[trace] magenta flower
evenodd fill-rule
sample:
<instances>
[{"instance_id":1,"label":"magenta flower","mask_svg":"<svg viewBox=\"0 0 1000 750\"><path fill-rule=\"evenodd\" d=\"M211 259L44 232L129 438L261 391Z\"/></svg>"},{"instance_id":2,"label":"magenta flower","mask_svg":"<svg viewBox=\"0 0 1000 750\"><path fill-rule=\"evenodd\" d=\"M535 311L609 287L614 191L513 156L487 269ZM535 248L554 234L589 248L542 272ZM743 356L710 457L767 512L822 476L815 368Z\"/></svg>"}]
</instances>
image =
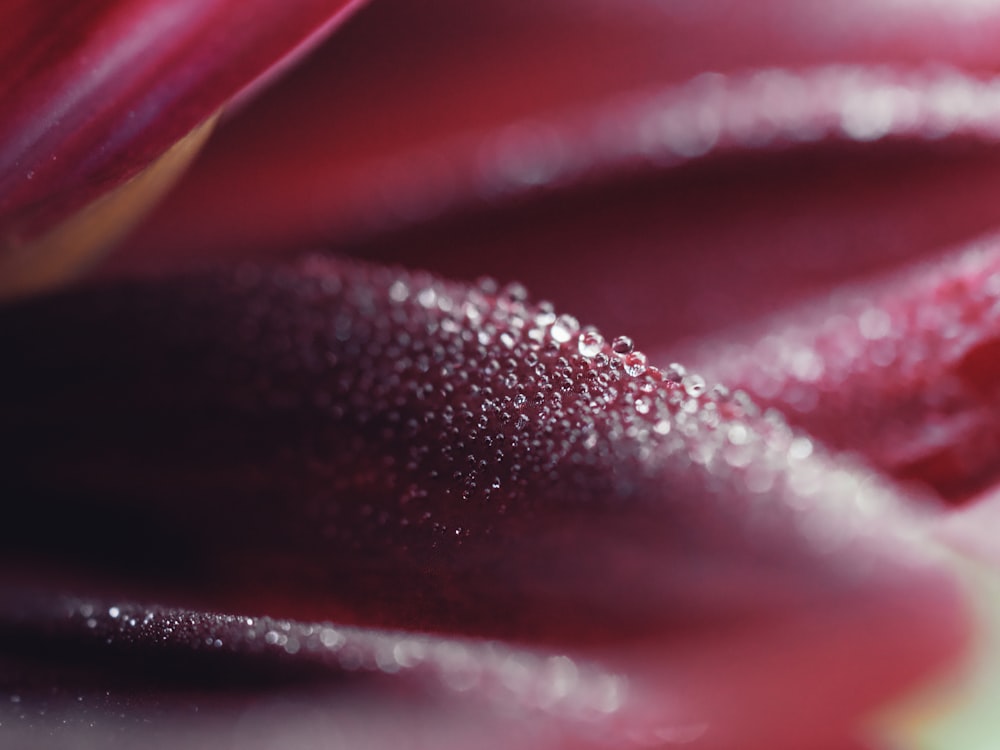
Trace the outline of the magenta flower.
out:
<instances>
[{"instance_id":1,"label":"magenta flower","mask_svg":"<svg viewBox=\"0 0 1000 750\"><path fill-rule=\"evenodd\" d=\"M19 747L94 747L591 748L687 747L708 750L988 747L1000 734L989 711L998 559L990 537L1000 446L997 326L1000 274L996 210L1000 7L984 2L735 3L556 0L538 3L376 0L299 61L356 3L109 2L88 13L18 4L1 12L15 29L0 48L9 76L0 128L0 336L5 354L0 401L5 518L0 586L0 742ZM221 109L220 125L189 171L173 184Z\"/></svg>"}]
</instances>

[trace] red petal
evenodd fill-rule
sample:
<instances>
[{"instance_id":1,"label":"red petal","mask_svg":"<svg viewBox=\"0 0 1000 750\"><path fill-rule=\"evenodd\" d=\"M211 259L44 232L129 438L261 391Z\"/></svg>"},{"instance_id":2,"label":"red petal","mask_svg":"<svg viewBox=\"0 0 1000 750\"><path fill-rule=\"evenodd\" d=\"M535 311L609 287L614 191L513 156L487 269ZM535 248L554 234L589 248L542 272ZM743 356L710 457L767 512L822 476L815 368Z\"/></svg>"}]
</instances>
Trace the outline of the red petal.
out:
<instances>
[{"instance_id":1,"label":"red petal","mask_svg":"<svg viewBox=\"0 0 1000 750\"><path fill-rule=\"evenodd\" d=\"M72 3L17 0L0 11L5 33L0 41L0 62L6 83L0 97L0 228L6 243L17 244L39 233L67 214L135 174L262 74L339 22L356 3L349 0L312 0L291 4L269 0L173 2L155 0L103 1L82 6Z\"/></svg>"},{"instance_id":2,"label":"red petal","mask_svg":"<svg viewBox=\"0 0 1000 750\"><path fill-rule=\"evenodd\" d=\"M0 653L0 696L13 689L12 701L0 700L0 726L21 743L37 734L53 734L72 747L112 732L136 745L157 737L207 742L220 733L234 733L255 748L262 736L280 744L311 742L326 726L338 727L323 740L323 747L395 747L405 732L408 747L495 746L603 748L673 742L698 750L769 750L806 747L842 750L857 708L899 685L900 674L887 681L879 670L869 670L862 686L844 663L867 659L893 665L906 649L927 644L890 633L875 655L857 649L881 639L858 639L857 627L871 626L860 613L733 639L732 635L692 639L667 650L648 644L638 659L607 652L597 659L486 642L310 623L139 606L115 599L54 597L4 589L4 602L21 607L14 623L5 612L5 641L17 647ZM128 665L139 662L146 668L139 687ZM823 674L805 690L803 675ZM51 661L52 649L76 658Z\"/></svg>"},{"instance_id":3,"label":"red petal","mask_svg":"<svg viewBox=\"0 0 1000 750\"><path fill-rule=\"evenodd\" d=\"M1000 312L1000 252L996 238L989 238L940 260L890 274L869 283L841 289L827 300L808 304L727 334L720 342L701 341L696 356L714 376L746 388L764 403L787 413L791 421L838 449L859 453L880 469L903 480L918 480L952 501L966 499L998 482L997 459L1000 454L997 317Z\"/></svg>"},{"instance_id":4,"label":"red petal","mask_svg":"<svg viewBox=\"0 0 1000 750\"><path fill-rule=\"evenodd\" d=\"M608 633L657 630L663 623L766 612L851 592L865 582L854 569L861 558L892 560L892 531L855 529L868 512L906 528L906 516L875 480L812 455L812 444L739 399L704 393L695 375L678 385L645 366L641 354L613 355L607 343L592 359L577 350L578 324L512 298L388 271L310 261L302 267L248 279L256 271L82 292L4 311L3 328L9 359L3 391L11 466L2 481L35 498L12 544L61 548L49 519L86 507L67 532L86 522L92 534L117 536L116 518L129 519L151 537L138 543L152 567L178 566L173 546L187 539L198 577L182 581L235 601L290 598L301 611L381 624L547 637L602 638ZM859 548L851 566L827 552ZM138 549L127 549L105 551L121 563ZM238 518L239 536L225 533ZM84 548L106 549L92 538Z\"/></svg>"},{"instance_id":5,"label":"red petal","mask_svg":"<svg viewBox=\"0 0 1000 750\"><path fill-rule=\"evenodd\" d=\"M965 621L952 582L906 542L920 524L875 477L826 457L740 396L705 392L699 379L655 372L623 341L603 344L573 320L524 302L522 289L471 288L389 270L308 260L293 268L242 267L232 273L87 289L10 308L0 316L0 332L10 358L3 384L8 467L1 478L5 495L20 497L3 546L14 560L41 560L57 581L101 580L113 590L244 611L264 611L379 625L508 637L575 649L623 671L653 697L645 722L719 716L720 748L754 737L801 740L842 725L956 653ZM758 709L780 696L800 719L776 724ZM828 677L814 692L795 693L814 670Z\"/></svg>"},{"instance_id":6,"label":"red petal","mask_svg":"<svg viewBox=\"0 0 1000 750\"><path fill-rule=\"evenodd\" d=\"M133 257L119 259L120 267L162 268L203 257L285 252L289 246L358 238L458 210L493 206L548 186L562 189L623 174L652 173L710 149L768 150L823 135L864 140L883 135L940 135L942 131L997 135L996 98L990 77L1000 60L989 40L1000 19L995 7L980 3L958 12L934 2L911 4L900 14L892 2L838 4L835 12L823 2L716 3L564 2L526 4L439 2L417 6L389 1L369 9L311 61L222 132L185 184L133 244ZM708 242L687 237L682 227L715 225L720 198L691 222L690 180L658 192L652 220L634 235L652 239L628 254L628 275L650 258L649 245L670 242L675 255L693 255ZM610 191L595 199L625 206L596 237L557 229L584 256L578 277L607 278L603 248L635 218L627 204L644 198ZM940 233L955 240L982 226L983 200L968 197L994 185L992 173L969 163L955 182L964 186L951 227L961 226L966 234ZM781 205L770 191L800 192L754 168L743 215L774 217ZM903 214L899 246L923 241L925 223ZM495 225L476 234L492 252L475 255L477 262L493 264ZM908 203L922 194L921 181L904 181L898 201ZM552 263L537 270L523 262L530 284L551 275ZM762 240L751 253L762 265L778 259L757 254L768 245ZM500 229L525 217L499 218ZM877 116L898 103L886 124ZM872 167L865 178L887 181ZM938 162L921 167L935 173L944 165ZM574 213L583 224L590 207ZM974 112L962 104L971 100L981 104ZM961 76L940 66L962 66ZM538 255L536 244L521 259Z\"/></svg>"}]
</instances>

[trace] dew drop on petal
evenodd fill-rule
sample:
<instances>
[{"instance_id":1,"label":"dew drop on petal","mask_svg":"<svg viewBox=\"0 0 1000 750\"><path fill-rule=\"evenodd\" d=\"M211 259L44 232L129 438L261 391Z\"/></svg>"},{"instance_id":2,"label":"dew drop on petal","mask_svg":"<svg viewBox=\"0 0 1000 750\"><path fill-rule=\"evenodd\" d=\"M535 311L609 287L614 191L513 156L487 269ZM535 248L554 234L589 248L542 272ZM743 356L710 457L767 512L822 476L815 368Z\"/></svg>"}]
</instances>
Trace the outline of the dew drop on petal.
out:
<instances>
[{"instance_id":1,"label":"dew drop on petal","mask_svg":"<svg viewBox=\"0 0 1000 750\"><path fill-rule=\"evenodd\" d=\"M801 436L792 440L788 450L789 457L794 459L801 460L807 459L813 453L813 447L812 442L808 437Z\"/></svg>"},{"instance_id":2,"label":"dew drop on petal","mask_svg":"<svg viewBox=\"0 0 1000 750\"><path fill-rule=\"evenodd\" d=\"M631 376L636 377L643 374L646 370L646 365L647 359L644 353L638 351L634 351L625 355L623 359L626 372Z\"/></svg>"},{"instance_id":3,"label":"dew drop on petal","mask_svg":"<svg viewBox=\"0 0 1000 750\"><path fill-rule=\"evenodd\" d=\"M437 301L437 291L432 287L428 286L420 291L417 296L418 303L423 307L429 309L435 306Z\"/></svg>"},{"instance_id":4,"label":"dew drop on petal","mask_svg":"<svg viewBox=\"0 0 1000 750\"><path fill-rule=\"evenodd\" d=\"M524 285L518 282L511 282L506 284L501 291L501 295L511 300L519 302L525 302L528 298L528 290Z\"/></svg>"},{"instance_id":5,"label":"dew drop on petal","mask_svg":"<svg viewBox=\"0 0 1000 750\"><path fill-rule=\"evenodd\" d=\"M617 336L612 342L612 351L617 354L622 355L629 354L633 349L634 345L632 339L626 336Z\"/></svg>"},{"instance_id":6,"label":"dew drop on petal","mask_svg":"<svg viewBox=\"0 0 1000 750\"><path fill-rule=\"evenodd\" d=\"M551 332L553 339L560 343L565 343L571 340L576 334L579 329L579 323L575 318L566 314L558 316L552 325Z\"/></svg>"},{"instance_id":7,"label":"dew drop on petal","mask_svg":"<svg viewBox=\"0 0 1000 750\"><path fill-rule=\"evenodd\" d=\"M671 363L663 372L664 379L668 382L678 385L682 383L686 375L686 368L677 363Z\"/></svg>"},{"instance_id":8,"label":"dew drop on petal","mask_svg":"<svg viewBox=\"0 0 1000 750\"><path fill-rule=\"evenodd\" d=\"M538 311L534 318L535 325L543 328L552 324L556 319L553 303L547 301L543 301L537 304Z\"/></svg>"},{"instance_id":9,"label":"dew drop on petal","mask_svg":"<svg viewBox=\"0 0 1000 750\"><path fill-rule=\"evenodd\" d=\"M587 329L580 334L578 342L578 346L580 354L588 358L592 358L599 354L605 343L602 335L594 329Z\"/></svg>"},{"instance_id":10,"label":"dew drop on petal","mask_svg":"<svg viewBox=\"0 0 1000 750\"><path fill-rule=\"evenodd\" d=\"M734 423L728 431L727 436L730 443L734 445L744 445L748 443L750 438L750 434L749 431L745 425L741 423Z\"/></svg>"},{"instance_id":11,"label":"dew drop on petal","mask_svg":"<svg viewBox=\"0 0 1000 750\"><path fill-rule=\"evenodd\" d=\"M695 398L699 397L706 391L706 384L704 378L696 374L692 374L685 377L683 381L683 386L685 391L690 397Z\"/></svg>"},{"instance_id":12,"label":"dew drop on petal","mask_svg":"<svg viewBox=\"0 0 1000 750\"><path fill-rule=\"evenodd\" d=\"M476 282L477 287L485 294L492 296L497 294L499 287L499 283L493 278L488 276L484 276L477 279Z\"/></svg>"},{"instance_id":13,"label":"dew drop on petal","mask_svg":"<svg viewBox=\"0 0 1000 750\"><path fill-rule=\"evenodd\" d=\"M405 302L409 296L409 288L404 280L397 280L389 287L389 296L392 301L399 303Z\"/></svg>"}]
</instances>

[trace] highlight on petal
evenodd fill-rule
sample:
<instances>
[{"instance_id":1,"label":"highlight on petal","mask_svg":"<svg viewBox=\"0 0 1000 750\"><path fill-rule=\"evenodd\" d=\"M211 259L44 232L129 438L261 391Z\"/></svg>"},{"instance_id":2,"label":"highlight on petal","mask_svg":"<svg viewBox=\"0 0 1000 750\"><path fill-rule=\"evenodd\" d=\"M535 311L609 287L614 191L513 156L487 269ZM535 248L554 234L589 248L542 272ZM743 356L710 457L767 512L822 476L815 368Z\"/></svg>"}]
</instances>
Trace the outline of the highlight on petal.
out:
<instances>
[{"instance_id":1,"label":"highlight on petal","mask_svg":"<svg viewBox=\"0 0 1000 750\"><path fill-rule=\"evenodd\" d=\"M855 2L833 8L821 2L724 3L609 1L527 3L485 2L473 6L452 0L415 5L389 0L370 7L305 66L223 130L185 184L135 238L129 256L117 259L120 269L163 269L173 263L252 252L274 256L302 244L355 242L451 214L491 210L531 196L656 175L688 161L731 151L771 152L823 139L855 142L964 135L995 141L1000 120L995 72L1000 61L986 31L1000 26L997 8L986 2L957 11L930 2L912 3L899 13L894 2ZM683 199L682 188L660 197L665 210ZM959 211L976 222L978 201ZM981 184L991 177L973 167ZM627 198L605 190L613 203Z\"/></svg>"},{"instance_id":2,"label":"highlight on petal","mask_svg":"<svg viewBox=\"0 0 1000 750\"><path fill-rule=\"evenodd\" d=\"M4 587L4 602L19 606L12 620L9 605L0 621L5 646L0 649L0 736L22 742L43 736L52 748L97 741L110 732L131 743L194 737L199 747L232 732L250 744L283 736L302 743L325 729L323 748L397 747L400 735L407 735L407 747L451 747L453 743L522 743L531 748L615 748L684 745L700 750L759 750L807 746L835 750L856 746L847 739L861 737L853 715L887 687L876 669L859 685L856 672L836 667L849 643L851 659L894 660L900 652L889 636L876 655L859 650L858 628L871 625L856 615L736 638L728 634L684 640L664 653L655 646L638 660L613 653L583 655L474 639L358 628L326 622L307 622L142 605L116 598L71 596ZM823 674L803 691L803 675ZM143 664L143 676L135 675L135 663Z\"/></svg>"},{"instance_id":3,"label":"highlight on petal","mask_svg":"<svg viewBox=\"0 0 1000 750\"><path fill-rule=\"evenodd\" d=\"M84 6L69 2L38 3L16 0L0 10L4 34L0 44L0 59L5 85L0 95L3 120L0 124L0 252L16 251L101 195L136 176L166 150L275 65L314 42L359 3L354 0L310 0L293 4L260 0L249 2L210 1L104 0Z\"/></svg>"},{"instance_id":4,"label":"highlight on petal","mask_svg":"<svg viewBox=\"0 0 1000 750\"><path fill-rule=\"evenodd\" d=\"M610 341L546 304L529 304L521 286L451 284L430 276L314 258L289 266L242 266L233 271L87 288L10 307L0 313L0 334L11 361L1 375L7 467L0 478L4 495L19 498L2 538L4 554L48 589L97 586L126 601L164 599L200 608L509 639L582 655L629 679L656 710L648 715L687 725L713 720L703 748L815 747L958 653L968 621L952 578L919 546L924 520L891 489L850 462L833 459L740 393L730 394L677 367L660 372L623 337ZM790 716L777 724L764 708L779 701Z\"/></svg>"}]
</instances>

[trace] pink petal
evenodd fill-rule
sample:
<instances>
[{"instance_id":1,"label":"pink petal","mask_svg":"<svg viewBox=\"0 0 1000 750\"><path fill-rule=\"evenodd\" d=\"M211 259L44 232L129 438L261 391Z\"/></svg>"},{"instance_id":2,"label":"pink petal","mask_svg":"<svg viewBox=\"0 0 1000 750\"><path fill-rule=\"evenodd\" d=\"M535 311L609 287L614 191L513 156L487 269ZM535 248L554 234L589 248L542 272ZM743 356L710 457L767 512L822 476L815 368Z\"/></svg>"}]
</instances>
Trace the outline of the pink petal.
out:
<instances>
[{"instance_id":1,"label":"pink petal","mask_svg":"<svg viewBox=\"0 0 1000 750\"><path fill-rule=\"evenodd\" d=\"M765 404L779 408L790 420L837 449L856 452L890 475L924 483L948 500L964 500L997 483L996 462L1000 452L1000 398L997 391L997 317L1000 305L1000 250L992 236L934 262L925 262L852 287L843 288L829 298L794 308L719 338L700 342L691 355L716 377L745 388Z\"/></svg>"},{"instance_id":2,"label":"pink petal","mask_svg":"<svg viewBox=\"0 0 1000 750\"><path fill-rule=\"evenodd\" d=\"M432 4L382 3L367 10L304 67L224 129L185 184L117 261L120 268L160 269L201 258L280 253L304 244L351 241L462 211L489 209L515 199L625 177L656 174L705 152L762 151L766 153L818 137L862 141L883 136L924 138L949 133L994 139L998 130L992 73L1000 62L990 37L1000 18L991 4L910 3L904 14L891 2L837 4L814 2L720 3L570 2L466 4L441 0ZM606 278L603 249L634 222L638 201L655 216L643 216L627 246L617 286L670 243L673 256L693 256L711 240L726 249L725 225L712 219L731 192L700 207L697 195L720 187L711 172L700 189L681 177L652 196L608 190L593 201L618 205L588 223L589 204L553 231L581 254L578 277ZM962 190L947 202L956 213L932 234L951 241L983 228L985 191L995 187L992 170L948 153L929 162L882 167L922 170L921 179L892 181L899 190L881 227L900 225L894 249L924 246L928 220L905 209L927 192L927 181L946 167L958 169L944 178ZM766 250L782 200L797 200L796 174L763 175L755 165L742 213L754 226L734 230L739 238L761 230L761 242L743 250L764 265L777 264L802 237L788 238L771 253ZM521 238L528 232L506 229L527 219L506 214L464 240L486 241L486 251L470 255L496 273L503 234ZM878 185L844 192L837 205L815 210L838 215L860 203L844 234L872 219L863 210ZM539 255L539 243L530 241L519 263L530 285L550 277L555 261L533 268L524 260ZM465 252L451 226L443 232L451 260ZM822 184L807 192L818 206L837 186ZM845 273L871 266L872 260L845 258ZM889 181L872 166L859 181ZM405 254L425 249L404 241ZM816 170L840 170L822 161Z\"/></svg>"}]
</instances>

